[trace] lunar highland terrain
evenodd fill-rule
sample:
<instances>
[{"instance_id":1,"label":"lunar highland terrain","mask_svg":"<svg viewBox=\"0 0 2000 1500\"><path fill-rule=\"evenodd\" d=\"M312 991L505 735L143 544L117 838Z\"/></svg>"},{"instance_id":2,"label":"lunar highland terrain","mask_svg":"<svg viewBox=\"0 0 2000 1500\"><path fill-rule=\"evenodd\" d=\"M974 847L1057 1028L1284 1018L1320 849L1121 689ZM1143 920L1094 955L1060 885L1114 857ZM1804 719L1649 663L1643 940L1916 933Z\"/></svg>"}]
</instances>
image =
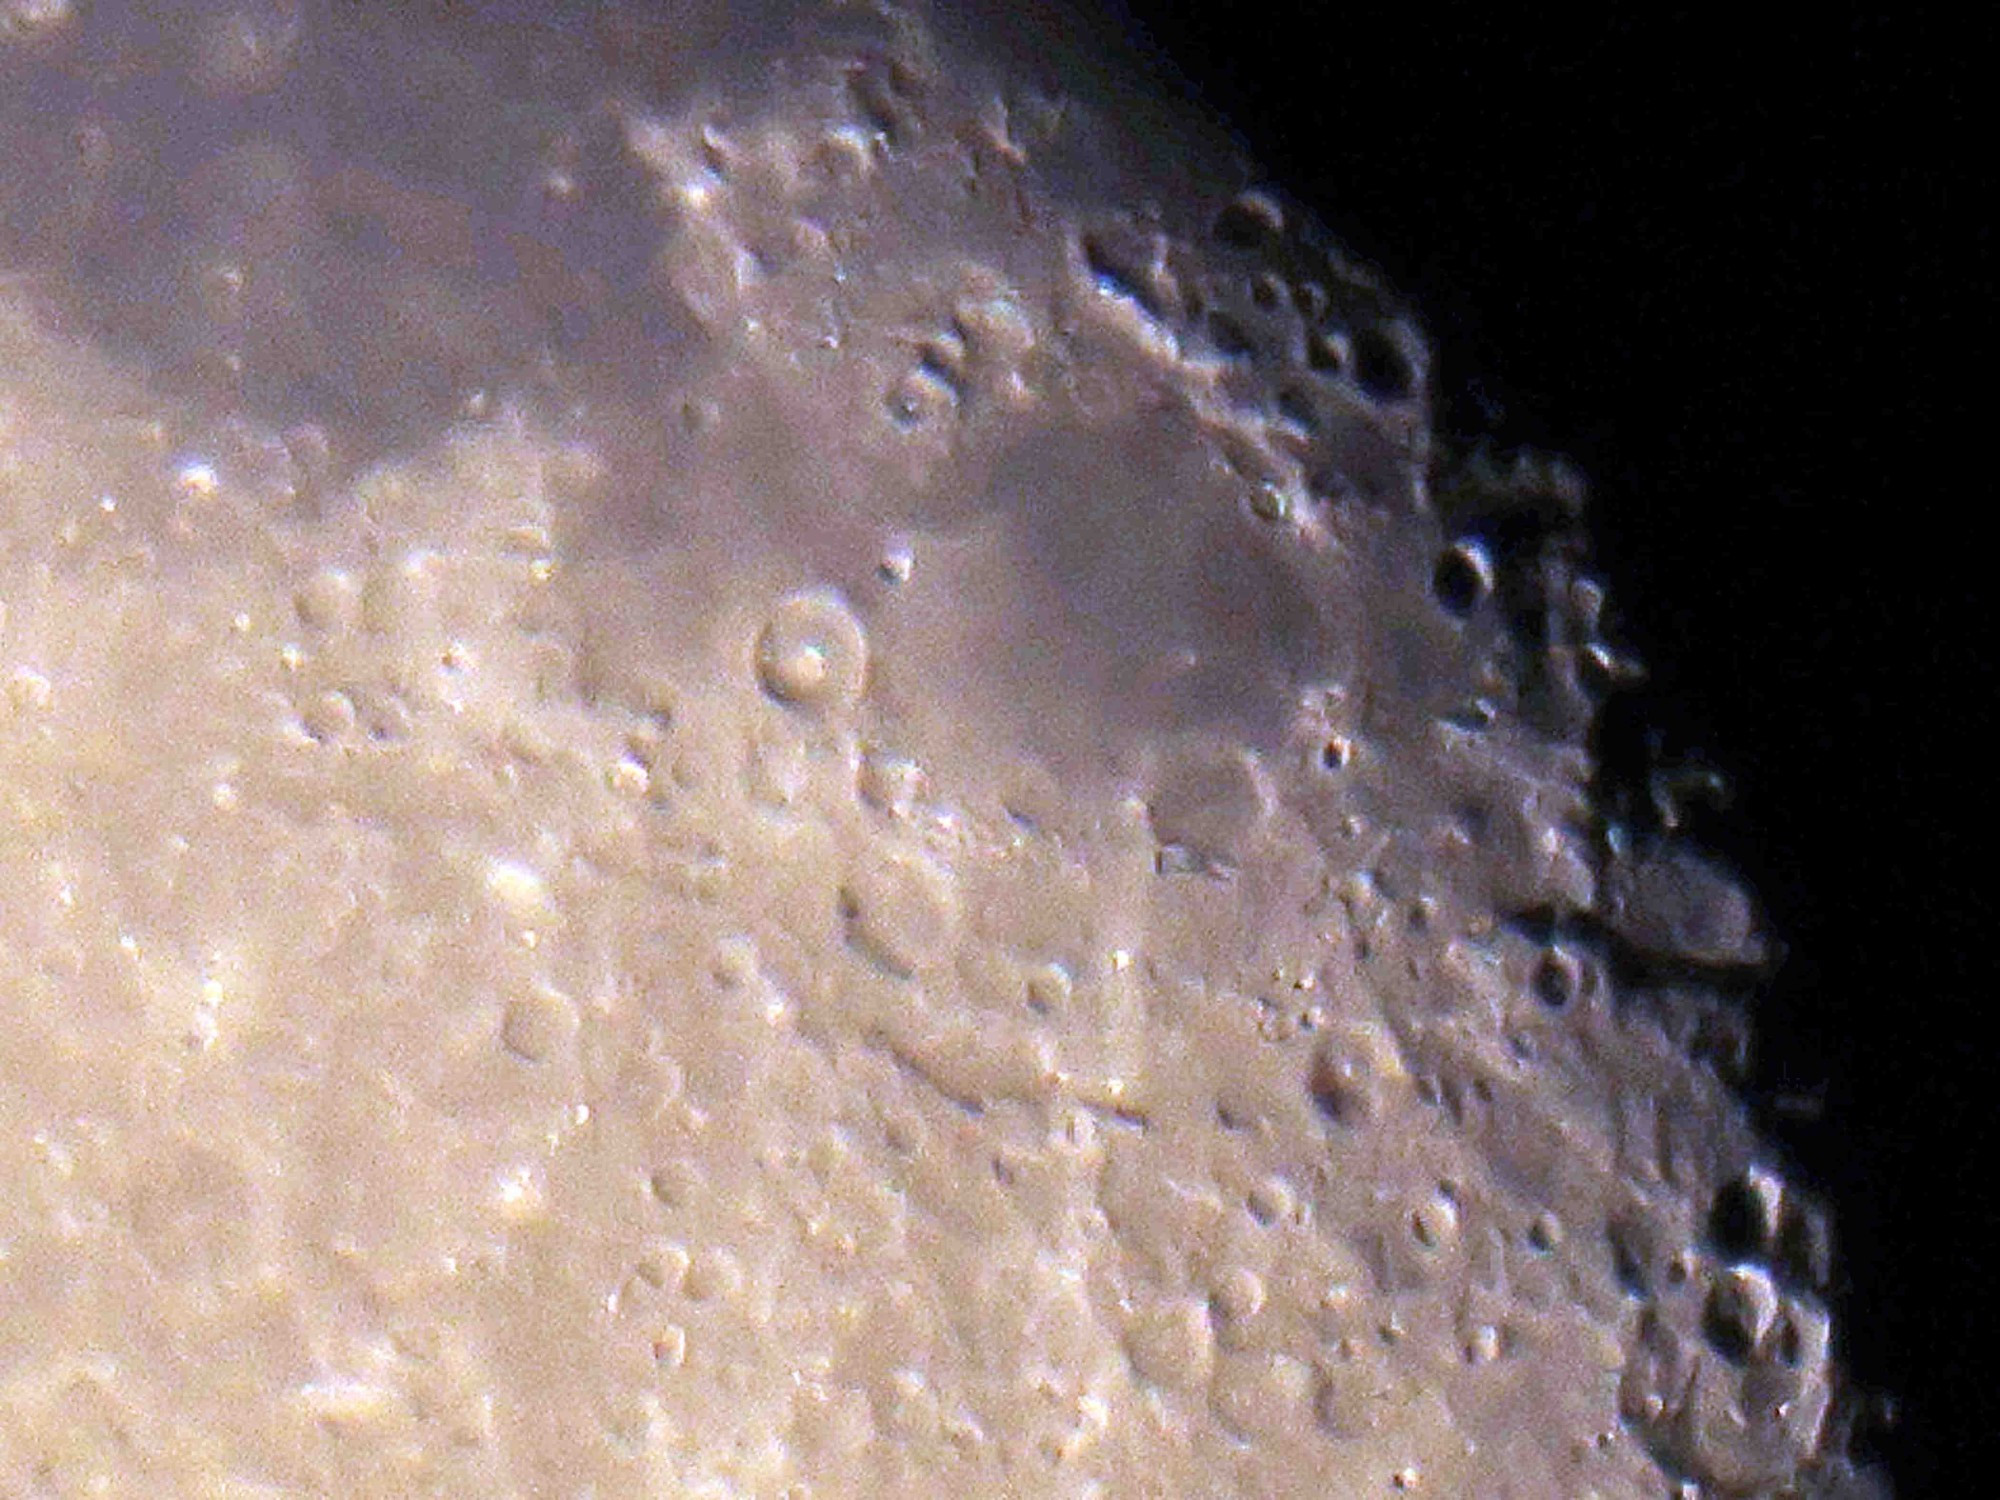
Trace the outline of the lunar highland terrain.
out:
<instances>
[{"instance_id":1,"label":"lunar highland terrain","mask_svg":"<svg viewBox=\"0 0 2000 1500\"><path fill-rule=\"evenodd\" d=\"M1600 629L1606 588L1585 566L1582 477L1556 458L1454 452L1432 432L1429 349L1415 313L1215 130L1035 6L3 1L0 50L0 1495L253 1497L1430 1496L1467 1500L1867 1495L1842 1458L1826 1218L1765 1150L1717 1072L1737 1022L1714 984L1771 956L1752 894L1693 845L1623 833L1591 800L1593 715L1630 665Z\"/></svg>"}]
</instances>

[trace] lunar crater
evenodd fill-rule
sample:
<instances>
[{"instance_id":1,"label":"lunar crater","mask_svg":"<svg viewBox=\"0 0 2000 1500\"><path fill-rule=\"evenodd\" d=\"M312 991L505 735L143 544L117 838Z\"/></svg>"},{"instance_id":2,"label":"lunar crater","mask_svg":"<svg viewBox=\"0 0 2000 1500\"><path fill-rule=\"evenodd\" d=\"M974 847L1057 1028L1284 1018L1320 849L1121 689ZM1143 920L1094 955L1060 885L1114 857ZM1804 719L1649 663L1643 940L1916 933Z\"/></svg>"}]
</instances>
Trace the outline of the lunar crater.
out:
<instances>
[{"instance_id":1,"label":"lunar crater","mask_svg":"<svg viewBox=\"0 0 2000 1500\"><path fill-rule=\"evenodd\" d=\"M1771 1165L1726 1077L1744 1045L1729 993L1776 951L1752 897L1675 826L1636 836L1605 806L1595 731L1623 664L1582 542L1583 481L1559 459L1459 450L1433 433L1431 352L1414 311L1202 121L1176 113L1060 17L953 7L94 5L18 0L0 8L0 998L0 1490L172 1494L1091 1494L1808 1495L1843 1472L1824 1212Z\"/></svg>"}]
</instances>

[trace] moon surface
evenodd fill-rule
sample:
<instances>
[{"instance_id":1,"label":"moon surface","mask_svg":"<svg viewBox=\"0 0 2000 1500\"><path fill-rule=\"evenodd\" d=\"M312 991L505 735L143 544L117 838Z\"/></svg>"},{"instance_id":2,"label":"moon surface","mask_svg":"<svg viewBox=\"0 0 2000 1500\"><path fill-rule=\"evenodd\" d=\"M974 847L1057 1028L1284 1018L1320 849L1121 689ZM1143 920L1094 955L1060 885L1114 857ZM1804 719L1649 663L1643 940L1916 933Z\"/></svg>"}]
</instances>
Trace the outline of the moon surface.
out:
<instances>
[{"instance_id":1,"label":"moon surface","mask_svg":"<svg viewBox=\"0 0 2000 1500\"><path fill-rule=\"evenodd\" d=\"M1583 479L1557 459L1455 455L1432 432L1428 347L1414 309L1080 21L953 5L109 3L0 2L0 1325L0 1489L10 1494L637 1496L1717 1496L1869 1494L1843 1458L1824 1214L1775 1164L1717 1074L1734 1018L1723 992L1773 953L1752 895L1694 848L1622 837L1591 800L1590 726L1626 665L1598 630L1604 587L1583 568Z\"/></svg>"}]
</instances>

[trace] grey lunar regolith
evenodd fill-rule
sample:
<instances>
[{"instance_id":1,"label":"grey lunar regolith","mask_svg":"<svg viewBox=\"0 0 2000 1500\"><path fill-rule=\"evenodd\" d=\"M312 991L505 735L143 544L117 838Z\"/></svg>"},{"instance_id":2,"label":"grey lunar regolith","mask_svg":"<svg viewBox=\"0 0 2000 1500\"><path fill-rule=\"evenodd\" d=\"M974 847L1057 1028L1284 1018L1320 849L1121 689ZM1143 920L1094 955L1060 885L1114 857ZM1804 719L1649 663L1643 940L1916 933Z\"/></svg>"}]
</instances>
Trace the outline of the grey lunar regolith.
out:
<instances>
[{"instance_id":1,"label":"grey lunar regolith","mask_svg":"<svg viewBox=\"0 0 2000 1500\"><path fill-rule=\"evenodd\" d=\"M1448 462L1432 451L1426 343L1402 302L1257 181L1228 142L1135 83L1087 31L1009 7L2 2L0 35L0 1492L169 1496L1727 1496L1830 1492L1838 1482L1823 1228L1695 1049L1707 972L1761 962L1767 944L1744 893L1689 852L1607 844L1588 796L1601 589L1579 571L1579 480L1557 463ZM1613 980L1607 943L1693 975L1678 990ZM1459 539L1504 514L1540 539L1503 557Z\"/></svg>"}]
</instances>

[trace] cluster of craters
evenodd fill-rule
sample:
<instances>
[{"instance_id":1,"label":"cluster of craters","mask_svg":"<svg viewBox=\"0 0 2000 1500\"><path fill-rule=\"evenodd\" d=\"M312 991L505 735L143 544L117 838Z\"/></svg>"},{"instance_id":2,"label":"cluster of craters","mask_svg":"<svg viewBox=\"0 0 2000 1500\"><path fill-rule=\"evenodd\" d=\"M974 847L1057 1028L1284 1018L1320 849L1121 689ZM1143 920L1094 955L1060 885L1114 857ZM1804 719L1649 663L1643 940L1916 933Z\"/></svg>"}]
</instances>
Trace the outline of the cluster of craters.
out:
<instances>
[{"instance_id":1,"label":"cluster of craters","mask_svg":"<svg viewBox=\"0 0 2000 1500\"><path fill-rule=\"evenodd\" d=\"M1694 849L1619 834L1594 802L1591 723L1623 672L1581 553L1581 482L1558 462L1439 455L1425 342L1397 298L1197 127L1164 173L1075 69L985 51L961 20L881 5L769 20L770 66L747 69L729 24L663 30L635 6L517 34L411 9L379 34L410 66L382 71L350 19L271 6L193 19L148 72L149 29L59 5L13 6L0 60L81 131L0 190L0 248L37 272L0 325L0 669L0 885L20 894L0 943L10 1021L0 1231L0 1486L371 1493L1626 1495L1802 1495L1840 1473L1823 1220L1769 1165L1715 1067L1719 988L1767 958L1753 902ZM485 126L450 104L519 101Z\"/></svg>"}]
</instances>

